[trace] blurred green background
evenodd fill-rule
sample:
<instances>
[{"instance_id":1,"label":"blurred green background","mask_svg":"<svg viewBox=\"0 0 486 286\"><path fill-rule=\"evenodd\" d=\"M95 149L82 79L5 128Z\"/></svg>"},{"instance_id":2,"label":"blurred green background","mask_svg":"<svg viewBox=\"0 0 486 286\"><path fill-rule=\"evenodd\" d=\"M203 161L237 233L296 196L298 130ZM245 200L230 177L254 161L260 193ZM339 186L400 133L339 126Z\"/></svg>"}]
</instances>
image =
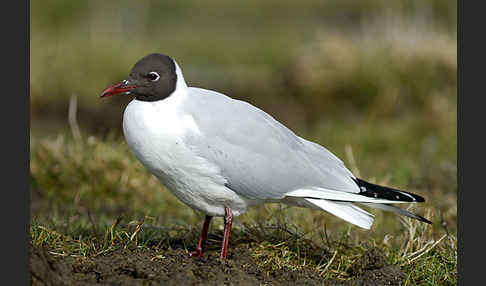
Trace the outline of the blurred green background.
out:
<instances>
[{"instance_id":1,"label":"blurred green background","mask_svg":"<svg viewBox=\"0 0 486 286\"><path fill-rule=\"evenodd\" d=\"M40 219L73 204L81 214L87 209L110 217L110 205L116 212L148 212L162 223L191 219L190 211L160 187L154 178L147 174L126 147L121 130L122 113L130 98L119 97L106 99L97 98L104 88L125 78L135 62L148 53L159 52L174 57L182 69L189 85L215 90L249 102L269 113L301 136L319 143L340 157L350 169L362 178L419 193L425 197L434 221L439 222L442 217L455 232L456 214L456 140L456 71L456 1L433 0L429 1L344 0L340 1L307 0L303 1L93 1L31 0L30 23L31 171L32 217ZM75 145L68 119L69 102L72 96L77 97L77 120L85 146ZM308 211L324 221L334 220L328 214Z\"/></svg>"}]
</instances>

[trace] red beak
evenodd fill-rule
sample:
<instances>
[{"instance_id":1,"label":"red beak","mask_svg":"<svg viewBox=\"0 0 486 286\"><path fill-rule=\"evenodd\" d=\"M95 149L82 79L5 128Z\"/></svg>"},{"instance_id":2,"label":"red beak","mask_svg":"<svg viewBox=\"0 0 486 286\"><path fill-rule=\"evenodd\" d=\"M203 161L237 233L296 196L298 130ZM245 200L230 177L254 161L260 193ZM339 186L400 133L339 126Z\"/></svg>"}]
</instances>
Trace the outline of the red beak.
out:
<instances>
[{"instance_id":1,"label":"red beak","mask_svg":"<svg viewBox=\"0 0 486 286\"><path fill-rule=\"evenodd\" d=\"M125 83L121 82L119 83L118 83L105 89L100 96L101 97L111 96L122 93L127 92L131 90L136 88L138 86L132 85L126 85Z\"/></svg>"}]
</instances>

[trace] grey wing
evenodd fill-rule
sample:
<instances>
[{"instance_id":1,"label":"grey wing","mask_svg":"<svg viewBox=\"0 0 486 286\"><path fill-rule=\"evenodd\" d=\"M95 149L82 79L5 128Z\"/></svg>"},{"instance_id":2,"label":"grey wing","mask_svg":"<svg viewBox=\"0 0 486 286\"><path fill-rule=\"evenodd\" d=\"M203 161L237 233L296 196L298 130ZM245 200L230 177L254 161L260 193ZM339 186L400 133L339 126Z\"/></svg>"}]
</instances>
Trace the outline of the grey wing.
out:
<instances>
[{"instance_id":1,"label":"grey wing","mask_svg":"<svg viewBox=\"0 0 486 286\"><path fill-rule=\"evenodd\" d=\"M185 106L187 112L193 116L201 132L201 135L192 135L186 138L188 145L200 156L219 167L222 175L227 181L227 186L239 194L251 199L281 199L289 192L297 189L317 187L349 192L355 192L359 191L351 173L338 158L322 146L301 138L263 111L245 102L232 99L222 94L202 89L191 88L190 103Z\"/></svg>"}]
</instances>

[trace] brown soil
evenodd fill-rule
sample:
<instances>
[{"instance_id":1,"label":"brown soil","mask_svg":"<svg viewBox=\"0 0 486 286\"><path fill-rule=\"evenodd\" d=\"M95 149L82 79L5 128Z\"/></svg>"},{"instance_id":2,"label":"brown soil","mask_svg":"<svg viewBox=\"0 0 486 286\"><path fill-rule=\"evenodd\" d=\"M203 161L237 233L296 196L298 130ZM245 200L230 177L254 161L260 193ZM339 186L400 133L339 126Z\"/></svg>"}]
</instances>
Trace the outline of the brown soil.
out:
<instances>
[{"instance_id":1,"label":"brown soil","mask_svg":"<svg viewBox=\"0 0 486 286\"><path fill-rule=\"evenodd\" d=\"M180 249L155 251L146 249L124 250L119 250L93 257L77 257L53 255L45 248L31 247L30 266L31 285L180 285L327 285L398 285L405 277L398 266L387 265L379 250L369 252L364 255L350 268L349 273L354 279L346 281L325 281L314 272L310 271L293 271L287 270L269 271L258 266L248 250L242 245L234 248L226 261L219 260L217 251L210 251L198 259L189 257L184 250Z\"/></svg>"}]
</instances>

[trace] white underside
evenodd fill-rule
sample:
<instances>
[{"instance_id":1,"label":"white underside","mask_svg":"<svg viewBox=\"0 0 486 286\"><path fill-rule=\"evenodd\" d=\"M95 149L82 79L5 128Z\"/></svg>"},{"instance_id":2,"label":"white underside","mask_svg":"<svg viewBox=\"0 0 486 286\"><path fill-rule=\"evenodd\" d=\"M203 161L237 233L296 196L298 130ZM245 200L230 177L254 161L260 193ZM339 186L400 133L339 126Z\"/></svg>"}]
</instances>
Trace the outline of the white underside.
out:
<instances>
[{"instance_id":1,"label":"white underside","mask_svg":"<svg viewBox=\"0 0 486 286\"><path fill-rule=\"evenodd\" d=\"M169 189L176 197L189 206L211 216L224 216L224 207L230 207L235 217L246 211L249 206L255 203L240 196L225 186L226 180L220 175L219 168L191 151L184 143L184 136L191 132L200 133L191 115L181 114L178 108L186 99L187 88L181 87L165 100L152 102L134 100L130 102L125 110L123 118L123 130L127 143L137 159Z\"/></svg>"}]
</instances>

